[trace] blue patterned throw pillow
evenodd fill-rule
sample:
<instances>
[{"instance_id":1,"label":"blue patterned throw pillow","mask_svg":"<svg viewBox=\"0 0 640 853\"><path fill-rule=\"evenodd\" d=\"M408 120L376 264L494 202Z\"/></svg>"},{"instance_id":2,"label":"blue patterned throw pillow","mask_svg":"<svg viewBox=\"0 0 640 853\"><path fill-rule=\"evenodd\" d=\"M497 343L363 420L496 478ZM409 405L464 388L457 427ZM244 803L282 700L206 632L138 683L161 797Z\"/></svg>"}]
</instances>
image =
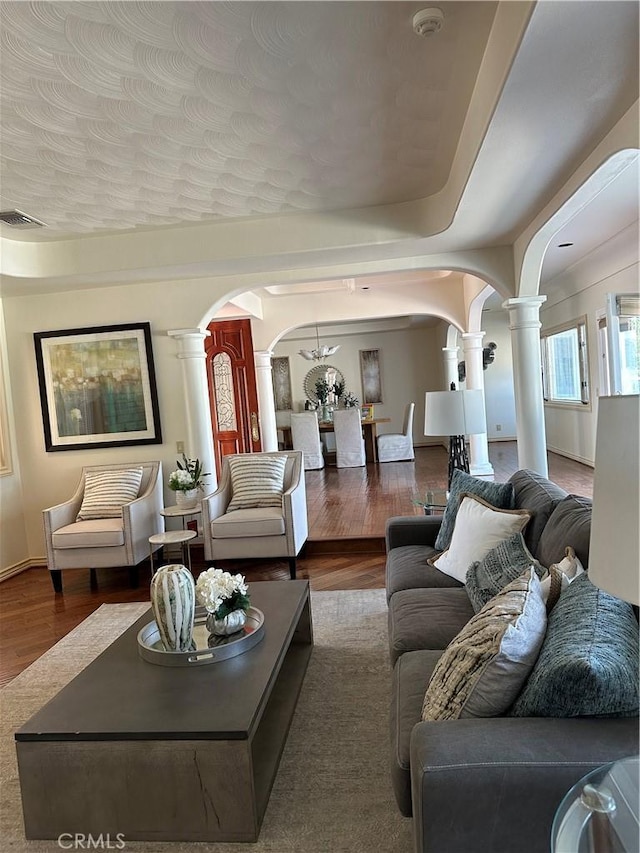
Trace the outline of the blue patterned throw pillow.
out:
<instances>
[{"instance_id":1,"label":"blue patterned throw pillow","mask_svg":"<svg viewBox=\"0 0 640 853\"><path fill-rule=\"evenodd\" d=\"M631 605L604 592L592 584L585 573L578 576L562 594L549 616L546 635L536 663L523 689L510 711L510 716L569 717L587 716L608 717L629 717L638 715L639 648L638 627Z\"/></svg>"},{"instance_id":2,"label":"blue patterned throw pillow","mask_svg":"<svg viewBox=\"0 0 640 853\"><path fill-rule=\"evenodd\" d=\"M474 477L456 468L453 473L451 484L449 491L449 496L435 544L435 549L439 551L445 551L450 545L462 493L468 493L478 496L497 509L513 509L515 505L514 490L511 483L501 484Z\"/></svg>"},{"instance_id":3,"label":"blue patterned throw pillow","mask_svg":"<svg viewBox=\"0 0 640 853\"><path fill-rule=\"evenodd\" d=\"M508 584L532 566L541 580L548 571L529 551L525 543L522 533L518 533L501 542L484 556L483 560L473 562L467 571L465 586L468 595L475 612L478 613L487 602L496 595Z\"/></svg>"}]
</instances>

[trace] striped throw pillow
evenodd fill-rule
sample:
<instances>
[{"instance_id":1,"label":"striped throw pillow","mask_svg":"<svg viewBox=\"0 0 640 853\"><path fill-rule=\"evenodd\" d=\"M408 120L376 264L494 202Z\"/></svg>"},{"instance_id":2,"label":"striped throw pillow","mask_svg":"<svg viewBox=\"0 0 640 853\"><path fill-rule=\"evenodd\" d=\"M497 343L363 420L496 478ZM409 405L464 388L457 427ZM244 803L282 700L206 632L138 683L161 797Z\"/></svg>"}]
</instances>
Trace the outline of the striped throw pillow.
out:
<instances>
[{"instance_id":1,"label":"striped throw pillow","mask_svg":"<svg viewBox=\"0 0 640 853\"><path fill-rule=\"evenodd\" d=\"M284 476L287 457L281 456L259 456L255 454L247 454L243 456L234 457L229 459L232 488L232 498L226 512L242 509L261 507L280 507L282 503L282 497L284 485Z\"/></svg>"},{"instance_id":2,"label":"striped throw pillow","mask_svg":"<svg viewBox=\"0 0 640 853\"><path fill-rule=\"evenodd\" d=\"M122 516L122 506L137 498L141 484L143 471L142 467L117 470L87 472L85 476L85 483L83 501L76 520L80 521L103 518L117 518Z\"/></svg>"}]
</instances>

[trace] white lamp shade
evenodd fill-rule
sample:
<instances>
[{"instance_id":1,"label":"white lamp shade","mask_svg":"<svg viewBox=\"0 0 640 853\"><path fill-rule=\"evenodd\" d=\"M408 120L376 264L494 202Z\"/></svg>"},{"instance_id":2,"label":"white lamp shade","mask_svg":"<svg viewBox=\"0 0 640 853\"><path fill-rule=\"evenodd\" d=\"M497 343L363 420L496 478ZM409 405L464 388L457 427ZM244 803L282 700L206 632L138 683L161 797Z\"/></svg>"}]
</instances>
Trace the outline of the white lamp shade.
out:
<instances>
[{"instance_id":1,"label":"white lamp shade","mask_svg":"<svg viewBox=\"0 0 640 853\"><path fill-rule=\"evenodd\" d=\"M636 605L640 603L640 395L600 397L598 408L592 515L588 572L591 582L610 594Z\"/></svg>"},{"instance_id":2,"label":"white lamp shade","mask_svg":"<svg viewBox=\"0 0 640 853\"><path fill-rule=\"evenodd\" d=\"M480 388L471 390L425 392L425 417L424 434L443 436L477 434L486 432L486 422L484 394Z\"/></svg>"}]
</instances>

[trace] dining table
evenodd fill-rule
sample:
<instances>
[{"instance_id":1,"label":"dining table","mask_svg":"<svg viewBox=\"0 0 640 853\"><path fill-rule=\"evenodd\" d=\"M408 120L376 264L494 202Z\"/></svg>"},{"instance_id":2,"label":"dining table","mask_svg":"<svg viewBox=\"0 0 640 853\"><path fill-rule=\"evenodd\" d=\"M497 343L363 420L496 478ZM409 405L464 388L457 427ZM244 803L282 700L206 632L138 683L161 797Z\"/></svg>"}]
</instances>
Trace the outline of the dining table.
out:
<instances>
[{"instance_id":1,"label":"dining table","mask_svg":"<svg viewBox=\"0 0 640 853\"><path fill-rule=\"evenodd\" d=\"M389 423L392 419L383 417L364 419L361 422L363 430L363 436L365 443L365 456L367 462L378 462L377 447L377 425L381 423ZM282 431L285 449L293 449L290 426L283 426L278 428ZM319 429L320 433L334 432L334 425L332 421L319 421Z\"/></svg>"}]
</instances>

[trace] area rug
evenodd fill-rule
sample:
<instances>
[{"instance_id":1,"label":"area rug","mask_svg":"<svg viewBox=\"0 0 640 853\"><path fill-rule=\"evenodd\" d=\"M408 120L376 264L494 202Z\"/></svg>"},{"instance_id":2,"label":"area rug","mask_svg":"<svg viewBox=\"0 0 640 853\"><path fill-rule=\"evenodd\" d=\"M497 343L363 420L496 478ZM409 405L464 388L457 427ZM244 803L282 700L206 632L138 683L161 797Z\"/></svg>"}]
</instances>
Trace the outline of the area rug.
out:
<instances>
[{"instance_id":1,"label":"area rug","mask_svg":"<svg viewBox=\"0 0 640 853\"><path fill-rule=\"evenodd\" d=\"M400 816L393 797L389 772L389 714L390 672L387 642L387 609L384 590L312 592L314 648L258 840L255 844L159 842L126 842L125 850L155 853L202 850L214 853L410 853L412 849L411 821ZM19 727L147 609L147 604L104 605L0 692L1 744L0 782L1 786L0 835L2 853L37 853L61 850L56 841L26 841L24 835L13 735Z\"/></svg>"}]
</instances>

